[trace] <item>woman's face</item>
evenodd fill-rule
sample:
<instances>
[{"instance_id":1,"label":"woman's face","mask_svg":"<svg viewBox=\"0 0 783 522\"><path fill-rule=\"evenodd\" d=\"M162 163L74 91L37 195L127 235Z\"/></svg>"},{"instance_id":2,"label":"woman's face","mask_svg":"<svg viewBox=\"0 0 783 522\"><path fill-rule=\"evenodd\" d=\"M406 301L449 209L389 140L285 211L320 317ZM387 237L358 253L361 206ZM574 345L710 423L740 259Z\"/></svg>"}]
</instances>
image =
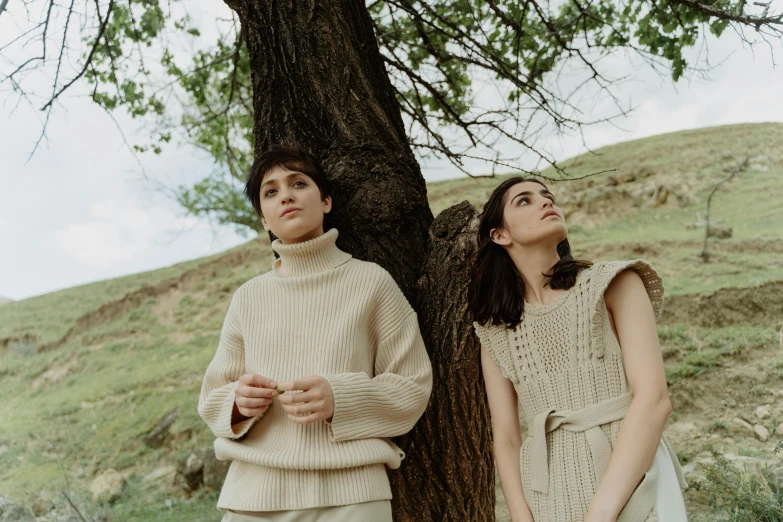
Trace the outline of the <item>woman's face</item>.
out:
<instances>
[{"instance_id":1,"label":"woman's face","mask_svg":"<svg viewBox=\"0 0 783 522\"><path fill-rule=\"evenodd\" d=\"M277 165L265 175L260 190L260 205L264 227L269 230L284 243L295 243L315 238L323 234L324 215L330 212L332 204L331 197L322 200L319 188L310 177L300 172L288 170Z\"/></svg>"},{"instance_id":2,"label":"woman's face","mask_svg":"<svg viewBox=\"0 0 783 522\"><path fill-rule=\"evenodd\" d=\"M555 205L554 196L541 184L528 181L515 184L508 189L504 198L504 225L491 233L495 242L504 246L518 245L526 247L538 244L551 244L555 246L567 237L567 228L562 209Z\"/></svg>"}]
</instances>

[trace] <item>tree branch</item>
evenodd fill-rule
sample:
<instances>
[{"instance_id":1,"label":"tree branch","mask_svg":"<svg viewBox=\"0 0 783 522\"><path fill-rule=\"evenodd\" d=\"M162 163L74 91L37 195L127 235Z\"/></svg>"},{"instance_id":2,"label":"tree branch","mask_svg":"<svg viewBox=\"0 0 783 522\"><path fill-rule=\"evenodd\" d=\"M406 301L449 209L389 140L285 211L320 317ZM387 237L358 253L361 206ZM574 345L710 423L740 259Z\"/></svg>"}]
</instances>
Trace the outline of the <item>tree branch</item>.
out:
<instances>
[{"instance_id":1,"label":"tree branch","mask_svg":"<svg viewBox=\"0 0 783 522\"><path fill-rule=\"evenodd\" d=\"M110 0L106 16L102 21L96 39L87 56L83 67L80 72L65 85L55 94L50 99L40 110L44 110L51 106L57 98L83 76L91 65L94 54L100 44L100 41L104 34L111 15L114 4L114 0ZM67 30L67 23L66 25L66 32Z\"/></svg>"},{"instance_id":2,"label":"tree branch","mask_svg":"<svg viewBox=\"0 0 783 522\"><path fill-rule=\"evenodd\" d=\"M755 26L757 30L762 26L780 26L783 28L783 13L775 16L765 16L758 17L742 15L743 14L736 15L729 12L714 8L708 5L692 0L667 0L667 2L677 4L684 5L696 11L714 18L731 21L745 25ZM783 32L783 29L773 28L777 32Z\"/></svg>"}]
</instances>

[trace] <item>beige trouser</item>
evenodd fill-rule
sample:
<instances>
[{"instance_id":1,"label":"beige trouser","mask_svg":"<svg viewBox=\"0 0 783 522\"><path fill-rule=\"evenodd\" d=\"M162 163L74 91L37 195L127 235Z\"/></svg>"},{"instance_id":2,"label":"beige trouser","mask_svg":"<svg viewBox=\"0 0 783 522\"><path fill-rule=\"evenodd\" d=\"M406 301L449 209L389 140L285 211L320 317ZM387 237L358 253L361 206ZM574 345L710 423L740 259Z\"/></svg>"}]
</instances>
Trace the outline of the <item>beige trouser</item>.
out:
<instances>
[{"instance_id":1,"label":"beige trouser","mask_svg":"<svg viewBox=\"0 0 783 522\"><path fill-rule=\"evenodd\" d=\"M253 512L227 510L221 522L392 522L392 514L390 500L381 500L341 506L329 506L300 510Z\"/></svg>"}]
</instances>

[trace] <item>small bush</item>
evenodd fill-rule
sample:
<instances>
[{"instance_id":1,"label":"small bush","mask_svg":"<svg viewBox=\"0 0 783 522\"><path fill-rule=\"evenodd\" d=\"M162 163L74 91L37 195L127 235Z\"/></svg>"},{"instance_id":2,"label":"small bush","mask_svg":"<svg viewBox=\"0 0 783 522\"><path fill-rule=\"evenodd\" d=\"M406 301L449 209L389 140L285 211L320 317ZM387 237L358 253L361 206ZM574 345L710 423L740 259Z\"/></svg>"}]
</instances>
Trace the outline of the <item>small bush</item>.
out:
<instances>
[{"instance_id":1,"label":"small bush","mask_svg":"<svg viewBox=\"0 0 783 522\"><path fill-rule=\"evenodd\" d=\"M10 341L8 345L10 353L27 357L36 354L38 349L38 343L33 337L27 336L23 336Z\"/></svg>"},{"instance_id":2,"label":"small bush","mask_svg":"<svg viewBox=\"0 0 783 522\"><path fill-rule=\"evenodd\" d=\"M705 467L704 473L707 489L710 493L710 506L718 511L727 513L730 522L780 522L783 518L783 472L766 470L755 472L738 469L720 454L713 452L715 463Z\"/></svg>"},{"instance_id":3,"label":"small bush","mask_svg":"<svg viewBox=\"0 0 783 522\"><path fill-rule=\"evenodd\" d=\"M719 431L725 433L729 431L729 427L727 423L723 421L715 421L710 424L706 431L709 433L714 433Z\"/></svg>"}]
</instances>

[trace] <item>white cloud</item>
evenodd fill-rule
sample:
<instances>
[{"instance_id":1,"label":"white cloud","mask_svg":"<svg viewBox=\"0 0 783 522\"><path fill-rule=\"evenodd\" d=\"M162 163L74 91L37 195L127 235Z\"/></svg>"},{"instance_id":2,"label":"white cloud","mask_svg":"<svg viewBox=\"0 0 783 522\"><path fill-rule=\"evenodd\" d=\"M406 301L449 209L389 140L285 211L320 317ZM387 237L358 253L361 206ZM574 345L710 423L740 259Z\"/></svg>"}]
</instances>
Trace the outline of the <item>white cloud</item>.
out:
<instances>
[{"instance_id":1,"label":"white cloud","mask_svg":"<svg viewBox=\"0 0 783 522\"><path fill-rule=\"evenodd\" d=\"M103 222L95 222L91 223L79 223L71 224L56 234L57 243L66 253L85 265L92 266L106 267L118 262L129 260L136 254L148 250L148 246L146 242L122 229L115 224Z\"/></svg>"},{"instance_id":2,"label":"white cloud","mask_svg":"<svg viewBox=\"0 0 783 522\"><path fill-rule=\"evenodd\" d=\"M204 224L190 216L177 216L168 208L159 207L144 209L132 206L132 202L105 201L93 204L90 209L90 220L68 224L54 234L55 242L65 253L86 266L105 267L140 258L140 254L152 253L166 243L164 236L205 228Z\"/></svg>"}]
</instances>

